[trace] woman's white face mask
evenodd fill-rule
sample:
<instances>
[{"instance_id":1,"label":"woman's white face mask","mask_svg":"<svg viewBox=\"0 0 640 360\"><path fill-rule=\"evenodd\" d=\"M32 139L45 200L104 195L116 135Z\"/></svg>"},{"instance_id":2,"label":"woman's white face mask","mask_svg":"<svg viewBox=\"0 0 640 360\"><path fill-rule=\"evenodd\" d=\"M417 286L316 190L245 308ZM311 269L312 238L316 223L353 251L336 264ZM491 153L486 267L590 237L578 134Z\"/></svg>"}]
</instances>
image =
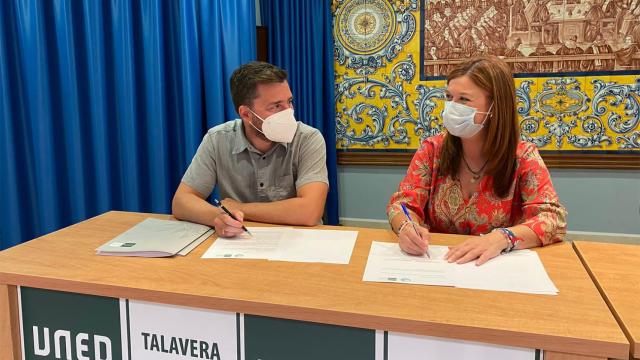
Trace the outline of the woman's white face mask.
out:
<instances>
[{"instance_id":1,"label":"woman's white face mask","mask_svg":"<svg viewBox=\"0 0 640 360\"><path fill-rule=\"evenodd\" d=\"M266 138L273 142L286 143L292 142L297 129L297 124L292 107L271 115L264 119L257 115L253 110L249 109L250 112L263 122L261 131L250 122L251 125L258 131L264 134Z\"/></svg>"},{"instance_id":2,"label":"woman's white face mask","mask_svg":"<svg viewBox=\"0 0 640 360\"><path fill-rule=\"evenodd\" d=\"M445 108L442 114L444 125L449 133L460 138L470 138L477 134L483 127L486 120L492 109L493 103L491 105L488 112L481 112L474 108L452 101L445 101ZM474 120L476 113L486 114L481 124L476 124Z\"/></svg>"}]
</instances>

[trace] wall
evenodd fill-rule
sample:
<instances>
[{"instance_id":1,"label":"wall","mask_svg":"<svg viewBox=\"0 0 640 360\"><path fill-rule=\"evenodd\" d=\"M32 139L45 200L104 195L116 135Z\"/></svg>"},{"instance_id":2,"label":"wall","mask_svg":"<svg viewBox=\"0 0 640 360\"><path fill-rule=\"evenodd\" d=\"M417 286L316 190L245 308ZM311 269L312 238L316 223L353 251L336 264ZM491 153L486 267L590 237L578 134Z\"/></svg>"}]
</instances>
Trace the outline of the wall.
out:
<instances>
[{"instance_id":1,"label":"wall","mask_svg":"<svg viewBox=\"0 0 640 360\"><path fill-rule=\"evenodd\" d=\"M640 171L614 171L568 170L551 169L552 180L563 204L567 207L569 215L568 222L570 231L640 234ZM363 219L386 220L385 207L390 196L404 175L406 168L402 167L362 166L339 166L338 175L340 202L340 215L342 219Z\"/></svg>"},{"instance_id":2,"label":"wall","mask_svg":"<svg viewBox=\"0 0 640 360\"><path fill-rule=\"evenodd\" d=\"M423 138L439 133L443 129L439 118L443 101L443 76L456 64L471 56L485 54L501 55L514 71L522 138L533 142L542 150L581 156L581 152L598 153L633 153L640 162L640 19L640 1L630 9L618 8L618 2L579 0L566 1L504 0L399 0L334 0L332 4L335 18L336 128L338 150L363 152L380 150L413 151ZM561 200L569 212L569 231L640 234L640 171L559 170L551 169L552 177ZM376 219L384 226L386 201L404 175L405 167L339 166L340 211L342 219Z\"/></svg>"},{"instance_id":3,"label":"wall","mask_svg":"<svg viewBox=\"0 0 640 360\"><path fill-rule=\"evenodd\" d=\"M444 100L444 76L458 64L473 56L490 54L502 57L513 70L522 139L536 143L540 150L570 154L619 152L640 154L640 1L627 8L618 8L619 3L587 0L457 0L453 1L435 0L334 0L336 128L338 149L342 151L415 150L421 140L442 131L440 116Z\"/></svg>"}]
</instances>

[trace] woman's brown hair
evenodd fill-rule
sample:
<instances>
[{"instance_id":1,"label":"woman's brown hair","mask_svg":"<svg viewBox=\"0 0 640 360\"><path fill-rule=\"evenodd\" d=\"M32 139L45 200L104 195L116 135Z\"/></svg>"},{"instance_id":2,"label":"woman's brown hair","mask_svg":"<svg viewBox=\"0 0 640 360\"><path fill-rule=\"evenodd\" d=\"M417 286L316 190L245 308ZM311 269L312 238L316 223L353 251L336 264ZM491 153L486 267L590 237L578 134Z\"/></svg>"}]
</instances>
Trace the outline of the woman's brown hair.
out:
<instances>
[{"instance_id":1,"label":"woman's brown hair","mask_svg":"<svg viewBox=\"0 0 640 360\"><path fill-rule=\"evenodd\" d=\"M488 93L493 104L489 120L484 124L487 131L483 151L488 160L485 173L493 177L493 191L497 196L502 198L507 195L515 173L516 163L516 150L520 135L517 117L515 89L514 83L510 69L506 63L494 56L487 56L472 59L460 64L447 75L447 84L452 80L459 77L467 76L479 87ZM440 175L456 177L462 154L461 138L447 134L444 140L441 156L440 167Z\"/></svg>"}]
</instances>

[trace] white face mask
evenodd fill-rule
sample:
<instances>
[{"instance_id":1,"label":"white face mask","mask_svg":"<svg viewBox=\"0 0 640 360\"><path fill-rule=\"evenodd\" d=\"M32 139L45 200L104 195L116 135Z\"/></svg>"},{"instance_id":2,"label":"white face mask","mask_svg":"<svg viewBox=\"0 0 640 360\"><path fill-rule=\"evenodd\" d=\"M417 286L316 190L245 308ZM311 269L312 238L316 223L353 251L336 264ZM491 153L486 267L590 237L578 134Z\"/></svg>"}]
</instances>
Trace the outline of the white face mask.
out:
<instances>
[{"instance_id":1,"label":"white face mask","mask_svg":"<svg viewBox=\"0 0 640 360\"><path fill-rule=\"evenodd\" d=\"M265 119L263 119L250 109L248 110L263 122L262 131L250 123L256 130L264 134L266 138L274 142L286 143L290 143L293 139L297 129L297 123L294 114L293 108L289 108L271 115Z\"/></svg>"},{"instance_id":2,"label":"white face mask","mask_svg":"<svg viewBox=\"0 0 640 360\"><path fill-rule=\"evenodd\" d=\"M450 134L462 138L470 138L477 134L483 127L483 125L490 113L493 103L491 105L488 112L481 112L476 109L456 102L446 101L445 104L445 108L442 114L444 125ZM478 124L474 123L475 113L480 113L487 114L482 123Z\"/></svg>"}]
</instances>

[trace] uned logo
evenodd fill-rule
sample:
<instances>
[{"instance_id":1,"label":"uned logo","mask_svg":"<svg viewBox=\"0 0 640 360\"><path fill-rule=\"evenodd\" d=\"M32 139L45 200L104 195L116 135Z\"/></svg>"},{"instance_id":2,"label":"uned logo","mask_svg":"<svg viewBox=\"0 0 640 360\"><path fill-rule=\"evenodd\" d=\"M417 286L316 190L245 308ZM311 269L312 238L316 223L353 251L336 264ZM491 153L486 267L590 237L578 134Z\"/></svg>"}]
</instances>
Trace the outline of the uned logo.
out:
<instances>
[{"instance_id":1,"label":"uned logo","mask_svg":"<svg viewBox=\"0 0 640 360\"><path fill-rule=\"evenodd\" d=\"M24 360L58 359L76 360L122 360L122 350L120 310L119 299L97 296L21 287L20 292L20 303L22 318Z\"/></svg>"}]
</instances>

